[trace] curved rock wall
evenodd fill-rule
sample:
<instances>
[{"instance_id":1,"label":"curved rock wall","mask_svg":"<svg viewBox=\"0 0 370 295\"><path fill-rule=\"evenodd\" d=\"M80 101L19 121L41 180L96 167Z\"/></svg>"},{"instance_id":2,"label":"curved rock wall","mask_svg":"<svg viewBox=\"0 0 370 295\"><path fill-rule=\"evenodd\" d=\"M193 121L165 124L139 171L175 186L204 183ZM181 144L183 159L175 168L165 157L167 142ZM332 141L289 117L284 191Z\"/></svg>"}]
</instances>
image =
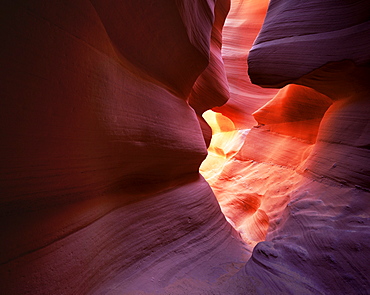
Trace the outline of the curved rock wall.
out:
<instances>
[{"instance_id":1,"label":"curved rock wall","mask_svg":"<svg viewBox=\"0 0 370 295\"><path fill-rule=\"evenodd\" d=\"M248 57L249 74L253 83L269 87L280 87L297 79L311 71L329 62L351 59L358 65L363 65L369 61L370 45L369 39L370 33L370 6L367 0L342 1L330 0L325 1L315 0L306 2L292 1L270 1L268 11L262 28Z\"/></svg>"},{"instance_id":2,"label":"curved rock wall","mask_svg":"<svg viewBox=\"0 0 370 295\"><path fill-rule=\"evenodd\" d=\"M370 197L369 111L370 91L368 82L370 78L369 58L369 4L365 1L311 1L301 2L272 0L262 29L249 54L249 73L253 82L266 87L285 87L270 101L253 114L260 124L249 132L240 151L225 164L223 170L211 183L224 213L253 250L252 256L243 270L234 277L235 281L254 279L257 294L367 294L370 287L368 258L370 254L369 235L370 209L366 200ZM245 293L251 292L245 287Z\"/></svg>"},{"instance_id":3,"label":"curved rock wall","mask_svg":"<svg viewBox=\"0 0 370 295\"><path fill-rule=\"evenodd\" d=\"M369 289L369 192L369 60L369 7L366 1L305 1L271 1L264 25L249 55L249 72L253 82L269 87L288 85L267 103L276 92L252 86L246 76L246 57L263 20L268 1L234 1L231 6L230 20L226 21L224 56L226 71L221 56L221 30L230 5L229 1L167 1L141 0L132 2L111 0L30 1L4 1L1 11L1 70L0 217L1 223L0 280L1 292L7 294L366 294ZM224 147L217 151L228 159L222 171L210 181L219 203L208 184L198 173L212 131L200 116L204 110L223 104L230 95L230 103L216 109L230 119L217 115L221 133L231 132L238 144ZM235 129L249 128L253 123L251 113L260 125L236 137Z\"/></svg>"},{"instance_id":4,"label":"curved rock wall","mask_svg":"<svg viewBox=\"0 0 370 295\"><path fill-rule=\"evenodd\" d=\"M230 92L230 98L226 104L220 107L213 108L214 111L219 112L232 120L237 129L248 129L257 124L251 114L258 109L271 99L278 92L274 89L264 89L251 83L247 74L248 70L247 58L251 47L262 25L266 12L269 0L249 0L247 1L231 1L231 8L223 29L223 37L222 56L224 61L226 74Z\"/></svg>"},{"instance_id":5,"label":"curved rock wall","mask_svg":"<svg viewBox=\"0 0 370 295\"><path fill-rule=\"evenodd\" d=\"M223 59L221 55L222 39L222 31L225 19L230 8L230 1L217 1L216 4L215 17L214 24L212 29L211 38L209 59L209 63L207 67L198 78L193 87L189 99L189 103L200 116L207 110L213 107L223 105L229 98L229 88L225 72Z\"/></svg>"},{"instance_id":6,"label":"curved rock wall","mask_svg":"<svg viewBox=\"0 0 370 295\"><path fill-rule=\"evenodd\" d=\"M1 130L1 210L0 286L2 294L121 294L146 292L162 294L165 287L183 279L205 282L207 286L222 276L234 273L247 256L241 241L224 218L209 186L198 174L198 167L206 155L206 145L197 116L186 100L195 81L208 64L215 5L214 1L86 1L5 1L1 10ZM217 1L221 18L227 13L228 1ZM223 25L218 23L217 30Z\"/></svg>"}]
</instances>

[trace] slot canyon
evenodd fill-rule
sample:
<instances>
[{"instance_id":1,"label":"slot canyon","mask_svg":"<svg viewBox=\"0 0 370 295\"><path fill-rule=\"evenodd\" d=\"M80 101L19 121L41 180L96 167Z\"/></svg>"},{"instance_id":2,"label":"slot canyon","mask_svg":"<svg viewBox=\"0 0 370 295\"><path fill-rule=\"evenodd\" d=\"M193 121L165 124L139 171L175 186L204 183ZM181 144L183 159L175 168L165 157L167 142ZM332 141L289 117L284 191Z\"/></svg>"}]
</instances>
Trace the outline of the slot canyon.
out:
<instances>
[{"instance_id":1,"label":"slot canyon","mask_svg":"<svg viewBox=\"0 0 370 295\"><path fill-rule=\"evenodd\" d=\"M0 167L0 293L6 295L52 295L245 294L370 294L370 4L368 0L125 0L3 0L0 13L1 116Z\"/></svg>"}]
</instances>

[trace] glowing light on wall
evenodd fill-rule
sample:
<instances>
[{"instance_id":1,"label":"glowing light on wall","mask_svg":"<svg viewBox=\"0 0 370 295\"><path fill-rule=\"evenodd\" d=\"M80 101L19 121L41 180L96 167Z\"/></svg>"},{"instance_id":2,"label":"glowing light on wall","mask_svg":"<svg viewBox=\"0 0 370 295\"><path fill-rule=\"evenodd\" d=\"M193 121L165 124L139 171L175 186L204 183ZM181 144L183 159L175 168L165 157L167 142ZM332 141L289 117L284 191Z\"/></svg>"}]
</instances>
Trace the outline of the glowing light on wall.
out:
<instances>
[{"instance_id":1,"label":"glowing light on wall","mask_svg":"<svg viewBox=\"0 0 370 295\"><path fill-rule=\"evenodd\" d=\"M243 145L245 137L251 129L237 130L235 127L233 122L228 118L220 113L217 113L210 110L204 113L203 116L212 129L212 139L208 151L208 155L200 167L200 172L206 180L210 183L217 178L217 177L221 172L228 159L229 159L237 153Z\"/></svg>"}]
</instances>

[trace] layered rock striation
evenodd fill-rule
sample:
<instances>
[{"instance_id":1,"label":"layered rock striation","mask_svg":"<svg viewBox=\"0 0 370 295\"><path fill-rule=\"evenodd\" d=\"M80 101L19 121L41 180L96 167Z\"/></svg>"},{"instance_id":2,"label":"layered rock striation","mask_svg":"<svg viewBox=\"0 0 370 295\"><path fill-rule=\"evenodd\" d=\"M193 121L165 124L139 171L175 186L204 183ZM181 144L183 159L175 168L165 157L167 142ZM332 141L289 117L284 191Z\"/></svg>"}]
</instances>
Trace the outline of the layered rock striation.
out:
<instances>
[{"instance_id":1,"label":"layered rock striation","mask_svg":"<svg viewBox=\"0 0 370 295\"><path fill-rule=\"evenodd\" d=\"M264 89L256 85L252 84L247 74L248 70L247 58L252 45L263 23L269 1L252 0L246 1L232 1L230 10L223 31L223 37L222 56L224 61L226 74L230 93L230 98L224 105L212 108L215 111L221 113L231 119L237 129L249 129L256 123L251 114L271 99L276 93L277 89Z\"/></svg>"},{"instance_id":2,"label":"layered rock striation","mask_svg":"<svg viewBox=\"0 0 370 295\"><path fill-rule=\"evenodd\" d=\"M284 294L368 294L370 283L366 275L369 271L369 210L368 201L370 188L369 119L369 44L369 4L365 1L344 2L324 1L308 1L301 3L290 1L271 1L264 24L249 54L249 72L252 82L265 87L283 87L274 98L252 114L259 124L249 132L240 151L225 164L222 171L211 183L224 213L253 250L252 257L237 277L254 278L257 294L279 293Z\"/></svg>"},{"instance_id":3,"label":"layered rock striation","mask_svg":"<svg viewBox=\"0 0 370 295\"><path fill-rule=\"evenodd\" d=\"M297 79L311 71L320 67L326 63L350 58L357 65L362 65L369 62L369 44L370 26L369 22L370 6L367 0L343 1L337 1L333 0L325 1L316 0L303 3L296 1L270 1L268 11L262 28L250 52L248 64L249 73L253 83L270 87L280 87Z\"/></svg>"},{"instance_id":4,"label":"layered rock striation","mask_svg":"<svg viewBox=\"0 0 370 295\"><path fill-rule=\"evenodd\" d=\"M229 0L175 1L138 0L134 1L31 1L4 1L1 12L1 66L0 221L0 287L3 294L366 294L369 289L369 197L370 193L369 114L369 5L364 1L271 1L261 30L251 50L251 45L262 25L268 1L232 1L230 19L224 20L231 6ZM212 189L198 172L211 140L211 129L200 116L209 108L222 112L213 118L219 125L210 150L221 162L207 177ZM251 84L246 74L248 68L252 82L265 87L285 87L280 90L266 90ZM225 21L225 39L221 33ZM225 138L233 139L233 143L225 143Z\"/></svg>"},{"instance_id":5,"label":"layered rock striation","mask_svg":"<svg viewBox=\"0 0 370 295\"><path fill-rule=\"evenodd\" d=\"M176 283L175 291L181 292L182 281L201 282L206 289L221 277L235 273L248 255L234 229L227 223L209 186L198 173L198 167L205 157L207 133L203 133L196 113L189 105L187 99L195 82L207 66L216 66L217 58L210 59L211 35L219 34L228 8L228 1L125 1L4 1L1 12L1 121L0 212L1 224L0 285L3 294L116 294L163 293L166 287Z\"/></svg>"}]
</instances>

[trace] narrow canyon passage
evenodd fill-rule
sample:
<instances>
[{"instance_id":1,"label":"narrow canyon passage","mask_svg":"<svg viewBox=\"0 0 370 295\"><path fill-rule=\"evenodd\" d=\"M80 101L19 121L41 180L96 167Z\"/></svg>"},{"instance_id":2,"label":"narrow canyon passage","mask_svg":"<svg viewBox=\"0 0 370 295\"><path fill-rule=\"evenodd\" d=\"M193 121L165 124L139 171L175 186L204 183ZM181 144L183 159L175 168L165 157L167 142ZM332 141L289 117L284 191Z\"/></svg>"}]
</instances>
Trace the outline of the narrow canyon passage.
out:
<instances>
[{"instance_id":1,"label":"narrow canyon passage","mask_svg":"<svg viewBox=\"0 0 370 295\"><path fill-rule=\"evenodd\" d=\"M1 125L0 162L0 294L127 295L170 294L364 294L370 293L370 234L369 230L370 164L370 6L367 0L344 1L232 0L121 1L117 0L15 1L5 0L0 13Z\"/></svg>"},{"instance_id":2,"label":"narrow canyon passage","mask_svg":"<svg viewBox=\"0 0 370 295\"><path fill-rule=\"evenodd\" d=\"M243 73L247 71L246 59L251 48L256 52L248 62L252 64L254 56L263 64L265 55L259 55L258 51L269 49L258 44L259 40L277 40L273 46L279 46L279 37L285 42L284 33L272 25L283 26L293 34L305 34L304 28L293 28L288 23L278 22L281 15L290 15L285 3L277 4L272 0L264 26L257 40L233 39L252 27L263 22L265 6L260 2L247 1L234 3L224 26L223 56L230 89L230 99L224 106L213 108L217 113L207 112L203 115L212 128L213 134L208 157L202 164L200 171L210 184L227 219L238 232L250 251L254 249L253 256L246 264L246 274L260 278L262 282L269 282L282 293L297 294L368 294L369 282L367 278L369 259L369 206L366 200L369 196L369 155L368 151L370 110L368 85L370 69L364 60L369 56L364 52L369 45L369 38L364 46L355 42L356 50L346 51L343 47L342 61L330 62L298 79L287 79L286 86L276 92L272 89L257 89ZM328 48L316 48L297 51L295 56L286 56L287 50L277 54L265 52L270 60L269 69L257 67L249 72L253 81L256 75L253 71L266 71L257 83L268 86L269 73L280 71L284 76L288 72L279 59L286 58L287 65L300 55L319 53L323 59ZM369 22L363 32L358 27L349 32L332 32L333 36L325 35L326 39L351 39L357 34L369 32ZM356 14L357 20L369 18L369 6L359 0L358 7L367 7L366 12ZM256 293L267 294L270 288L258 287ZM312 13L312 18L332 13L316 11ZM287 34L293 49L296 41ZM296 40L307 44L313 39L310 35L308 40ZM250 100L254 103L253 107L244 104ZM316 62L312 56L307 63ZM350 55L358 63L348 59ZM356 18L347 21L354 23Z\"/></svg>"}]
</instances>

